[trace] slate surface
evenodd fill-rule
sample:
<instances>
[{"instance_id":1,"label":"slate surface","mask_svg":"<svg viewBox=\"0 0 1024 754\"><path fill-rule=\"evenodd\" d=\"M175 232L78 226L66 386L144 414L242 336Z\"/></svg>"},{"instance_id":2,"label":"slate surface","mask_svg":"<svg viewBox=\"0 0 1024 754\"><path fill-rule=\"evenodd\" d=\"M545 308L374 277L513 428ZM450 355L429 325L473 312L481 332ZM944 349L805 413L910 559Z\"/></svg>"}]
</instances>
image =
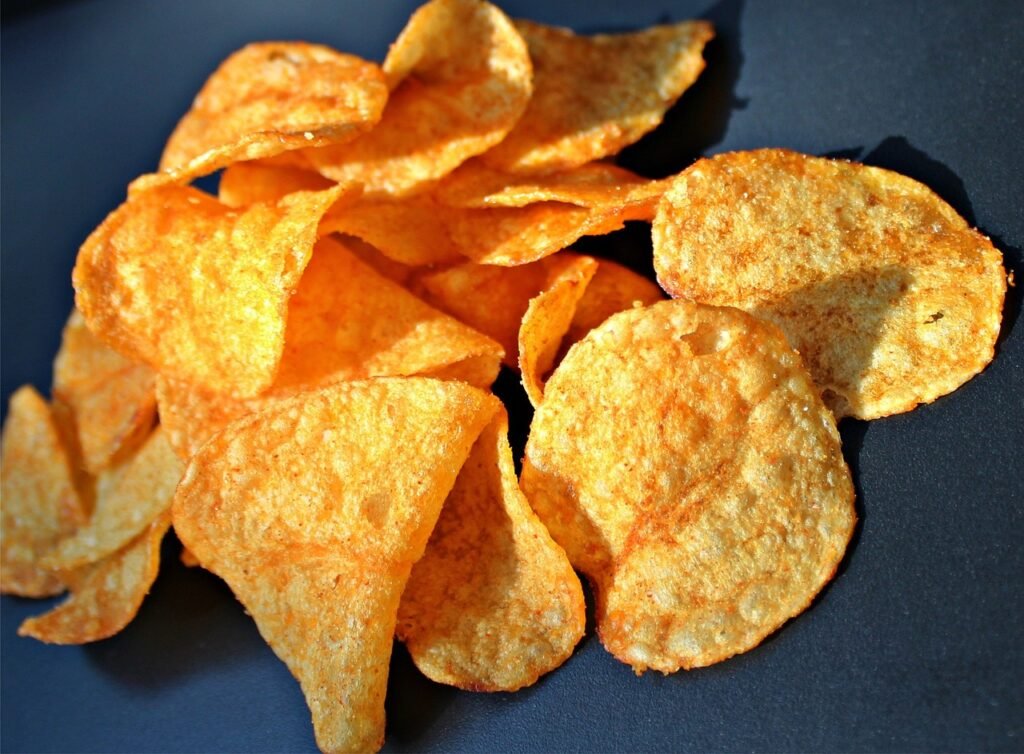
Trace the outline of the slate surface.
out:
<instances>
[{"instance_id":1,"label":"slate surface","mask_svg":"<svg viewBox=\"0 0 1024 754\"><path fill-rule=\"evenodd\" d=\"M392 664L387 750L449 751L648 750L743 751L1024 750L1024 588L1024 484L1018 467L1024 447L1024 341L1018 288L1010 291L997 359L979 378L929 407L873 423L843 422L844 449L857 481L861 526L840 574L812 608L750 654L694 673L636 678L602 650L591 629L571 661L533 688L513 695L474 695L435 685L419 676L399 646ZM1024 286L1024 10L1019 2L786 1L544 3L507 2L509 13L594 33L695 16L711 18L720 28L703 78L670 114L663 128L624 154L625 164L658 177L680 170L697 155L766 145L852 157L907 173L929 184L995 241ZM229 51L256 39L306 39L380 60L415 3L397 2L190 0L163 4L110 0L5 5L2 34L2 398L25 381L46 389L61 326L73 299L68 277L77 247L95 225L123 199L127 181L154 166L164 139L208 73ZM137 620L120 636L88 647L52 648L15 636L18 623L48 604L3 597L0 645L0 747L5 751L313 751L310 721L299 689L222 583L205 573L183 569L169 537L164 568ZM649 270L649 243L642 227L583 245ZM530 420L513 377L499 381L521 439Z\"/></svg>"}]
</instances>

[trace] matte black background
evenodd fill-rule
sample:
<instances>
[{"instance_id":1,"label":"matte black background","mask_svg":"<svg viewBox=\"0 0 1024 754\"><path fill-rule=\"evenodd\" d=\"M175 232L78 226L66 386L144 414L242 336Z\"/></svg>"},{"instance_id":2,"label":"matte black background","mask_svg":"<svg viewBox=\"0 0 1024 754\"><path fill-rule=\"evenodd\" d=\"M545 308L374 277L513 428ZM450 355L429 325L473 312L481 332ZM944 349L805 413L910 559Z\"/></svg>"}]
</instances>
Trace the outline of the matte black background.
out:
<instances>
[{"instance_id":1,"label":"matte black background","mask_svg":"<svg viewBox=\"0 0 1024 754\"><path fill-rule=\"evenodd\" d=\"M869 423L843 422L845 452L858 484L860 525L841 572L812 608L754 651L706 670L638 678L604 652L591 629L568 664L530 689L511 695L468 694L433 684L418 675L401 646L396 646L388 698L387 750L475 751L608 750L1024 750L1024 588L1024 486L1019 464L1024 442L1024 348L1018 289L1010 291L997 358L985 372L952 395L905 415ZM1024 286L1024 5L1018 2L766 1L721 0L551 3L508 1L508 12L593 33L697 16L715 20L721 36L708 50L709 69L656 133L625 153L623 163L658 177L680 170L697 155L770 145L854 157L923 179L994 240ZM306 39L379 60L415 5L410 2L188 0L161 2L5 3L2 36L2 399L24 381L46 390L62 324L73 302L69 276L77 246L123 198L127 181L155 166L163 142L209 72L231 51L254 39ZM83 647L50 647L15 636L19 621L53 603L2 598L1 746L6 751L298 751L315 749L307 709L297 686L221 581L177 562L177 544L168 538L163 570L136 621L114 639ZM648 231L642 225L583 246L650 270ZM520 442L530 420L514 378L504 375L498 387L511 405Z\"/></svg>"}]
</instances>

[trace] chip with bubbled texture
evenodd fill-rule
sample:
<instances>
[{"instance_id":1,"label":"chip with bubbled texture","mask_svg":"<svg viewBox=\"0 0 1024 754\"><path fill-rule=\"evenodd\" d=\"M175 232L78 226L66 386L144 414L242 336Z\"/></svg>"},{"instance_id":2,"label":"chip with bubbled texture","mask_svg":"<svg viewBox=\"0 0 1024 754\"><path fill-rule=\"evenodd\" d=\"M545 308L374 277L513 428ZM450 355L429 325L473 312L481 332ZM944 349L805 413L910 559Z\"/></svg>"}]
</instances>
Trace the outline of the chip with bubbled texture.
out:
<instances>
[{"instance_id":1,"label":"chip with bubbled texture","mask_svg":"<svg viewBox=\"0 0 1024 754\"><path fill-rule=\"evenodd\" d=\"M994 355L1006 285L1001 253L929 188L899 173L846 161L818 158L778 148L725 154L698 161L678 177L663 198L653 225L654 259L659 282L673 296L709 304L739 307L777 323L800 354L835 415L871 419L910 410L951 392L983 369Z\"/></svg>"},{"instance_id":2,"label":"chip with bubbled texture","mask_svg":"<svg viewBox=\"0 0 1024 754\"><path fill-rule=\"evenodd\" d=\"M735 309L668 301L615 314L571 348L548 382L527 441L521 483L531 504L578 569L588 575L596 590L598 632L606 649L640 673L649 668L667 672L711 664L750 649L807 606L837 569L855 525L854 491L834 420L797 355L776 327Z\"/></svg>"}]
</instances>

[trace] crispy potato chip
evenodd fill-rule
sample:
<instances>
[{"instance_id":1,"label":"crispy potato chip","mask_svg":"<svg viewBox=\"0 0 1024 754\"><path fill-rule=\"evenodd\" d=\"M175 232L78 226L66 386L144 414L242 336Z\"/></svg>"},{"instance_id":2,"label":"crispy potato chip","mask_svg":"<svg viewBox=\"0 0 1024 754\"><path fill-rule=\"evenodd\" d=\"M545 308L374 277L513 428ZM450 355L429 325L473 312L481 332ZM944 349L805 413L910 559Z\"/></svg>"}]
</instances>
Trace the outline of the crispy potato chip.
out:
<instances>
[{"instance_id":1,"label":"crispy potato chip","mask_svg":"<svg viewBox=\"0 0 1024 754\"><path fill-rule=\"evenodd\" d=\"M509 19L492 4L475 0L433 0L417 10L392 46L383 65L392 92L380 123L368 134L348 144L304 151L304 156L324 175L341 183L362 183L369 194L404 195L442 177L467 159L490 148L508 134L526 107L532 91L532 67L525 43Z\"/></svg>"},{"instance_id":2,"label":"crispy potato chip","mask_svg":"<svg viewBox=\"0 0 1024 754\"><path fill-rule=\"evenodd\" d=\"M190 464L173 503L174 526L183 543L207 569L224 578L255 621L262 635L301 683L312 713L317 742L324 752L372 750L382 745L384 730L384 696L399 600L413 563L421 557L444 500L477 436L500 405L494 397L465 384L416 378L387 378L341 384L278 403L267 411L244 418L205 444Z\"/></svg>"},{"instance_id":3,"label":"crispy potato chip","mask_svg":"<svg viewBox=\"0 0 1024 754\"><path fill-rule=\"evenodd\" d=\"M98 561L63 575L71 590L70 596L58 606L39 616L26 619L18 629L18 636L31 637L51 644L83 644L107 638L121 631L134 618L157 576L160 556L160 544L170 524L170 514L165 512L124 548Z\"/></svg>"},{"instance_id":4,"label":"crispy potato chip","mask_svg":"<svg viewBox=\"0 0 1024 754\"><path fill-rule=\"evenodd\" d=\"M378 275L335 239L321 238L297 290L290 303L284 352L276 380L267 392L251 400L210 391L188 383L163 377L158 380L158 398L163 425L168 429L171 444L184 459L190 457L206 439L230 421L261 408L270 401L325 384L368 377L419 375L462 380L479 387L489 387L496 377L503 354L501 345L421 301L402 287Z\"/></svg>"},{"instance_id":5,"label":"crispy potato chip","mask_svg":"<svg viewBox=\"0 0 1024 754\"><path fill-rule=\"evenodd\" d=\"M336 184L313 171L295 167L280 166L265 160L236 163L226 168L221 175L218 186L218 200L230 207L243 207L255 204L276 202L290 194L302 191L320 191L328 189Z\"/></svg>"},{"instance_id":6,"label":"crispy potato chip","mask_svg":"<svg viewBox=\"0 0 1024 754\"><path fill-rule=\"evenodd\" d=\"M398 636L406 644L417 667L433 680L475 691L513 691L528 685L566 661L585 630L585 614L582 587L568 560L530 508L519 487L507 438L508 417L501 409L479 437L448 496L423 558L414 566L398 611Z\"/></svg>"},{"instance_id":7,"label":"crispy potato chip","mask_svg":"<svg viewBox=\"0 0 1024 754\"><path fill-rule=\"evenodd\" d=\"M408 287L421 268L395 261L384 254L373 245L355 236L341 234L339 240L362 262L372 268L380 275L404 287Z\"/></svg>"},{"instance_id":8,"label":"crispy potato chip","mask_svg":"<svg viewBox=\"0 0 1024 754\"><path fill-rule=\"evenodd\" d=\"M157 428L137 451L118 465L101 473L96 481L96 502L89 521L72 535L64 540L42 561L52 571L67 571L97 561L123 548L170 507L174 491L183 473L183 465L168 443L161 428Z\"/></svg>"},{"instance_id":9,"label":"crispy potato chip","mask_svg":"<svg viewBox=\"0 0 1024 754\"><path fill-rule=\"evenodd\" d=\"M616 314L574 346L549 380L531 426L521 480L526 497L575 565L591 579L597 593L597 623L602 642L616 657L641 672L649 667L665 672L711 664L751 648L806 606L834 573L854 528L853 488L835 424L799 358L776 327L737 310L669 301Z\"/></svg>"},{"instance_id":10,"label":"crispy potato chip","mask_svg":"<svg viewBox=\"0 0 1024 754\"><path fill-rule=\"evenodd\" d=\"M610 163L596 162L561 172L537 176L522 176L489 168L477 158L461 166L441 183L437 189L437 194L441 201L451 206L470 208L499 207L521 207L540 202L553 201L593 208L605 207L614 208L626 205L643 205L652 218L658 200L670 184L669 180L649 180Z\"/></svg>"},{"instance_id":11,"label":"crispy potato chip","mask_svg":"<svg viewBox=\"0 0 1024 754\"><path fill-rule=\"evenodd\" d=\"M324 46L299 42L268 42L251 44L228 57L206 82L187 114L181 119L166 146L160 162L161 174L145 176L133 186L134 191L171 181L183 183L236 162L272 156L289 150L347 142L372 128L380 119L389 95L383 72L375 64Z\"/></svg>"},{"instance_id":12,"label":"crispy potato chip","mask_svg":"<svg viewBox=\"0 0 1024 754\"><path fill-rule=\"evenodd\" d=\"M47 402L30 386L22 386L11 396L8 413L3 429L0 477L0 592L30 597L52 596L65 590L65 582L58 576L41 568L40 561L57 543L85 521L87 513L74 485L70 462Z\"/></svg>"},{"instance_id":13,"label":"crispy potato chip","mask_svg":"<svg viewBox=\"0 0 1024 754\"><path fill-rule=\"evenodd\" d=\"M81 314L75 309L64 328L61 347L54 362L53 392L54 402L66 407L84 468L93 476L136 448L150 433L156 421L155 376L149 367L129 360L103 343L89 331Z\"/></svg>"},{"instance_id":14,"label":"crispy potato chip","mask_svg":"<svg viewBox=\"0 0 1024 754\"><path fill-rule=\"evenodd\" d=\"M870 419L910 410L950 392L981 371L993 356L1006 285L1000 252L932 191L910 178L883 169L770 149L721 155L700 161L680 175L662 202L654 227L655 264L660 283L671 295L718 305L738 306L778 324L798 351L837 417Z\"/></svg>"},{"instance_id":15,"label":"crispy potato chip","mask_svg":"<svg viewBox=\"0 0 1024 754\"><path fill-rule=\"evenodd\" d=\"M194 189L171 185L138 194L114 211L82 246L73 274L77 304L91 330L126 356L146 362L159 371L221 391L251 396L271 385L283 350L288 302L310 258L322 214L340 197L342 189L291 194L275 204L258 204L239 212Z\"/></svg>"},{"instance_id":16,"label":"crispy potato chip","mask_svg":"<svg viewBox=\"0 0 1024 754\"><path fill-rule=\"evenodd\" d=\"M532 173L565 170L614 154L657 126L670 106L694 82L704 67L702 49L715 33L708 22L692 21L653 27L627 34L576 36L572 31L518 19L515 26L526 40L534 67L534 92L526 111L510 134L481 158L491 167L512 172Z\"/></svg>"},{"instance_id":17,"label":"crispy potato chip","mask_svg":"<svg viewBox=\"0 0 1024 754\"><path fill-rule=\"evenodd\" d=\"M519 330L519 362L523 385L532 404L536 408L543 399L543 377L552 367L563 337L569 329L579 302L598 267L597 261L589 257L566 256L558 258L548 271L548 280L543 291L530 301Z\"/></svg>"},{"instance_id":18,"label":"crispy potato chip","mask_svg":"<svg viewBox=\"0 0 1024 754\"><path fill-rule=\"evenodd\" d=\"M567 346L579 341L613 314L629 309L637 305L647 306L664 299L664 294L656 284L627 268L614 262L601 259L595 273L577 304L571 324L563 340L563 350L567 350Z\"/></svg>"}]
</instances>

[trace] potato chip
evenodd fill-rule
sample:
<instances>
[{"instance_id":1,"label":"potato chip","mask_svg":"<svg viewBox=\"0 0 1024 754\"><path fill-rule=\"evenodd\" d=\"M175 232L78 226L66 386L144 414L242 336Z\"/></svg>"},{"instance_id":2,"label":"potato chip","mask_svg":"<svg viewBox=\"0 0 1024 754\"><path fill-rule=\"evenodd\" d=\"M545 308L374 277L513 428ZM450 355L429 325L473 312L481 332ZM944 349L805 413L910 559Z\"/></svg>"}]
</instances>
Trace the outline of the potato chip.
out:
<instances>
[{"instance_id":1,"label":"potato chip","mask_svg":"<svg viewBox=\"0 0 1024 754\"><path fill-rule=\"evenodd\" d=\"M588 283L582 296L577 303L571 324L563 340L563 350L581 339L613 314L629 309L637 305L647 306L664 299L664 294L656 284L618 263L602 259L594 275Z\"/></svg>"},{"instance_id":2,"label":"potato chip","mask_svg":"<svg viewBox=\"0 0 1024 754\"><path fill-rule=\"evenodd\" d=\"M50 570L65 571L98 561L124 547L170 507L174 491L183 473L183 466L159 427L137 451L118 465L101 473L96 481L95 506L88 522L59 544L42 562Z\"/></svg>"},{"instance_id":3,"label":"potato chip","mask_svg":"<svg viewBox=\"0 0 1024 754\"><path fill-rule=\"evenodd\" d=\"M280 166L265 160L236 163L226 168L221 175L218 186L218 200L229 207L243 207L255 204L276 202L290 194L302 191L320 191L328 189L336 184L313 171L294 167Z\"/></svg>"},{"instance_id":4,"label":"potato chip","mask_svg":"<svg viewBox=\"0 0 1024 754\"><path fill-rule=\"evenodd\" d=\"M519 362L523 385L532 404L536 409L543 399L543 377L552 367L563 337L568 330L575 314L576 307L598 267L597 261L589 257L559 257L548 271L548 280L543 291L530 301L519 330Z\"/></svg>"},{"instance_id":5,"label":"potato chip","mask_svg":"<svg viewBox=\"0 0 1024 754\"><path fill-rule=\"evenodd\" d=\"M568 560L530 508L519 487L507 438L508 417L501 409L479 437L448 496L423 558L416 563L404 592L398 614L398 637L405 642L416 666L432 680L476 691L513 691L528 685L566 661L585 630L585 614L582 587Z\"/></svg>"},{"instance_id":6,"label":"potato chip","mask_svg":"<svg viewBox=\"0 0 1024 754\"><path fill-rule=\"evenodd\" d=\"M704 67L702 49L715 33L711 25L703 21L688 21L624 34L577 36L572 31L518 19L515 26L526 40L534 67L534 92L526 111L509 136L482 157L489 166L512 172L533 173L566 170L616 153L657 126L670 106L694 82Z\"/></svg>"},{"instance_id":7,"label":"potato chip","mask_svg":"<svg viewBox=\"0 0 1024 754\"><path fill-rule=\"evenodd\" d=\"M160 544L170 524L170 514L165 512L124 548L98 561L63 575L71 590L70 596L58 606L39 616L26 619L18 629L18 635L54 644L83 644L107 638L121 631L134 618L157 576L160 556Z\"/></svg>"},{"instance_id":8,"label":"potato chip","mask_svg":"<svg viewBox=\"0 0 1024 754\"><path fill-rule=\"evenodd\" d=\"M64 591L65 585L60 577L43 569L39 562L61 539L71 533L85 520L87 512L74 486L70 462L47 402L30 386L22 386L11 396L8 413L3 429L0 477L0 592L30 597L52 596Z\"/></svg>"},{"instance_id":9,"label":"potato chip","mask_svg":"<svg viewBox=\"0 0 1024 754\"><path fill-rule=\"evenodd\" d=\"M375 64L324 46L298 42L268 42L251 44L228 57L202 87L189 112L181 119L166 146L160 162L161 174L143 177L132 186L135 191L172 181L183 183L236 162L272 156L288 150L346 142L371 129L380 119L389 95L383 72Z\"/></svg>"},{"instance_id":10,"label":"potato chip","mask_svg":"<svg viewBox=\"0 0 1024 754\"><path fill-rule=\"evenodd\" d=\"M261 634L299 680L311 709L318 746L327 752L377 749L384 735L384 697L399 601L413 563L421 557L442 505L477 436L500 405L495 398L469 385L418 378L384 378L344 383L278 403L269 410L242 419L206 443L191 462L174 500L174 526L182 541L204 567L225 579L257 624Z\"/></svg>"},{"instance_id":11,"label":"potato chip","mask_svg":"<svg viewBox=\"0 0 1024 754\"><path fill-rule=\"evenodd\" d=\"M66 407L84 468L93 476L108 467L120 456L133 450L149 435L156 421L155 376L150 367L130 361L95 337L88 329L80 313L75 309L64 328L61 347L54 362L53 393L55 402Z\"/></svg>"},{"instance_id":12,"label":"potato chip","mask_svg":"<svg viewBox=\"0 0 1024 754\"><path fill-rule=\"evenodd\" d=\"M465 160L490 148L506 136L524 111L532 91L532 68L526 45L509 19L492 4L475 0L433 0L417 10L391 48L383 65L392 92L380 123L368 134L348 144L305 151L304 155L323 175L341 183L362 183L369 194L405 195L447 174Z\"/></svg>"},{"instance_id":13,"label":"potato chip","mask_svg":"<svg viewBox=\"0 0 1024 754\"><path fill-rule=\"evenodd\" d=\"M309 260L322 214L339 199L342 189L291 194L275 204L258 204L239 212L194 189L170 185L137 194L112 213L82 246L73 275L77 304L91 330L122 353L170 375L225 392L251 396L271 385L284 347L286 308Z\"/></svg>"},{"instance_id":14,"label":"potato chip","mask_svg":"<svg viewBox=\"0 0 1024 754\"><path fill-rule=\"evenodd\" d=\"M671 295L711 304L739 306L778 324L798 351L837 417L870 419L910 410L950 392L981 371L993 356L1005 291L1005 279L1000 252L927 187L907 177L879 168L771 149L721 155L700 161L680 175L662 202L654 227L655 264L660 283Z\"/></svg>"},{"instance_id":15,"label":"potato chip","mask_svg":"<svg viewBox=\"0 0 1024 754\"><path fill-rule=\"evenodd\" d=\"M801 612L835 572L855 525L854 491L834 420L797 355L776 327L737 310L668 301L615 314L572 348L548 382L530 430L520 483L533 507L575 566L590 577L597 593L597 629L606 648L640 673L649 667L665 672L711 664L752 648L791 617Z\"/></svg>"},{"instance_id":16,"label":"potato chip","mask_svg":"<svg viewBox=\"0 0 1024 754\"><path fill-rule=\"evenodd\" d=\"M641 205L646 208L646 215L652 218L658 201L668 186L669 180L656 181L644 178L610 163L594 162L566 171L537 176L522 176L488 168L477 158L466 163L446 178L436 190L441 201L451 206L471 208L496 207L521 207L540 202L553 201L593 208L620 208L626 205Z\"/></svg>"}]
</instances>

